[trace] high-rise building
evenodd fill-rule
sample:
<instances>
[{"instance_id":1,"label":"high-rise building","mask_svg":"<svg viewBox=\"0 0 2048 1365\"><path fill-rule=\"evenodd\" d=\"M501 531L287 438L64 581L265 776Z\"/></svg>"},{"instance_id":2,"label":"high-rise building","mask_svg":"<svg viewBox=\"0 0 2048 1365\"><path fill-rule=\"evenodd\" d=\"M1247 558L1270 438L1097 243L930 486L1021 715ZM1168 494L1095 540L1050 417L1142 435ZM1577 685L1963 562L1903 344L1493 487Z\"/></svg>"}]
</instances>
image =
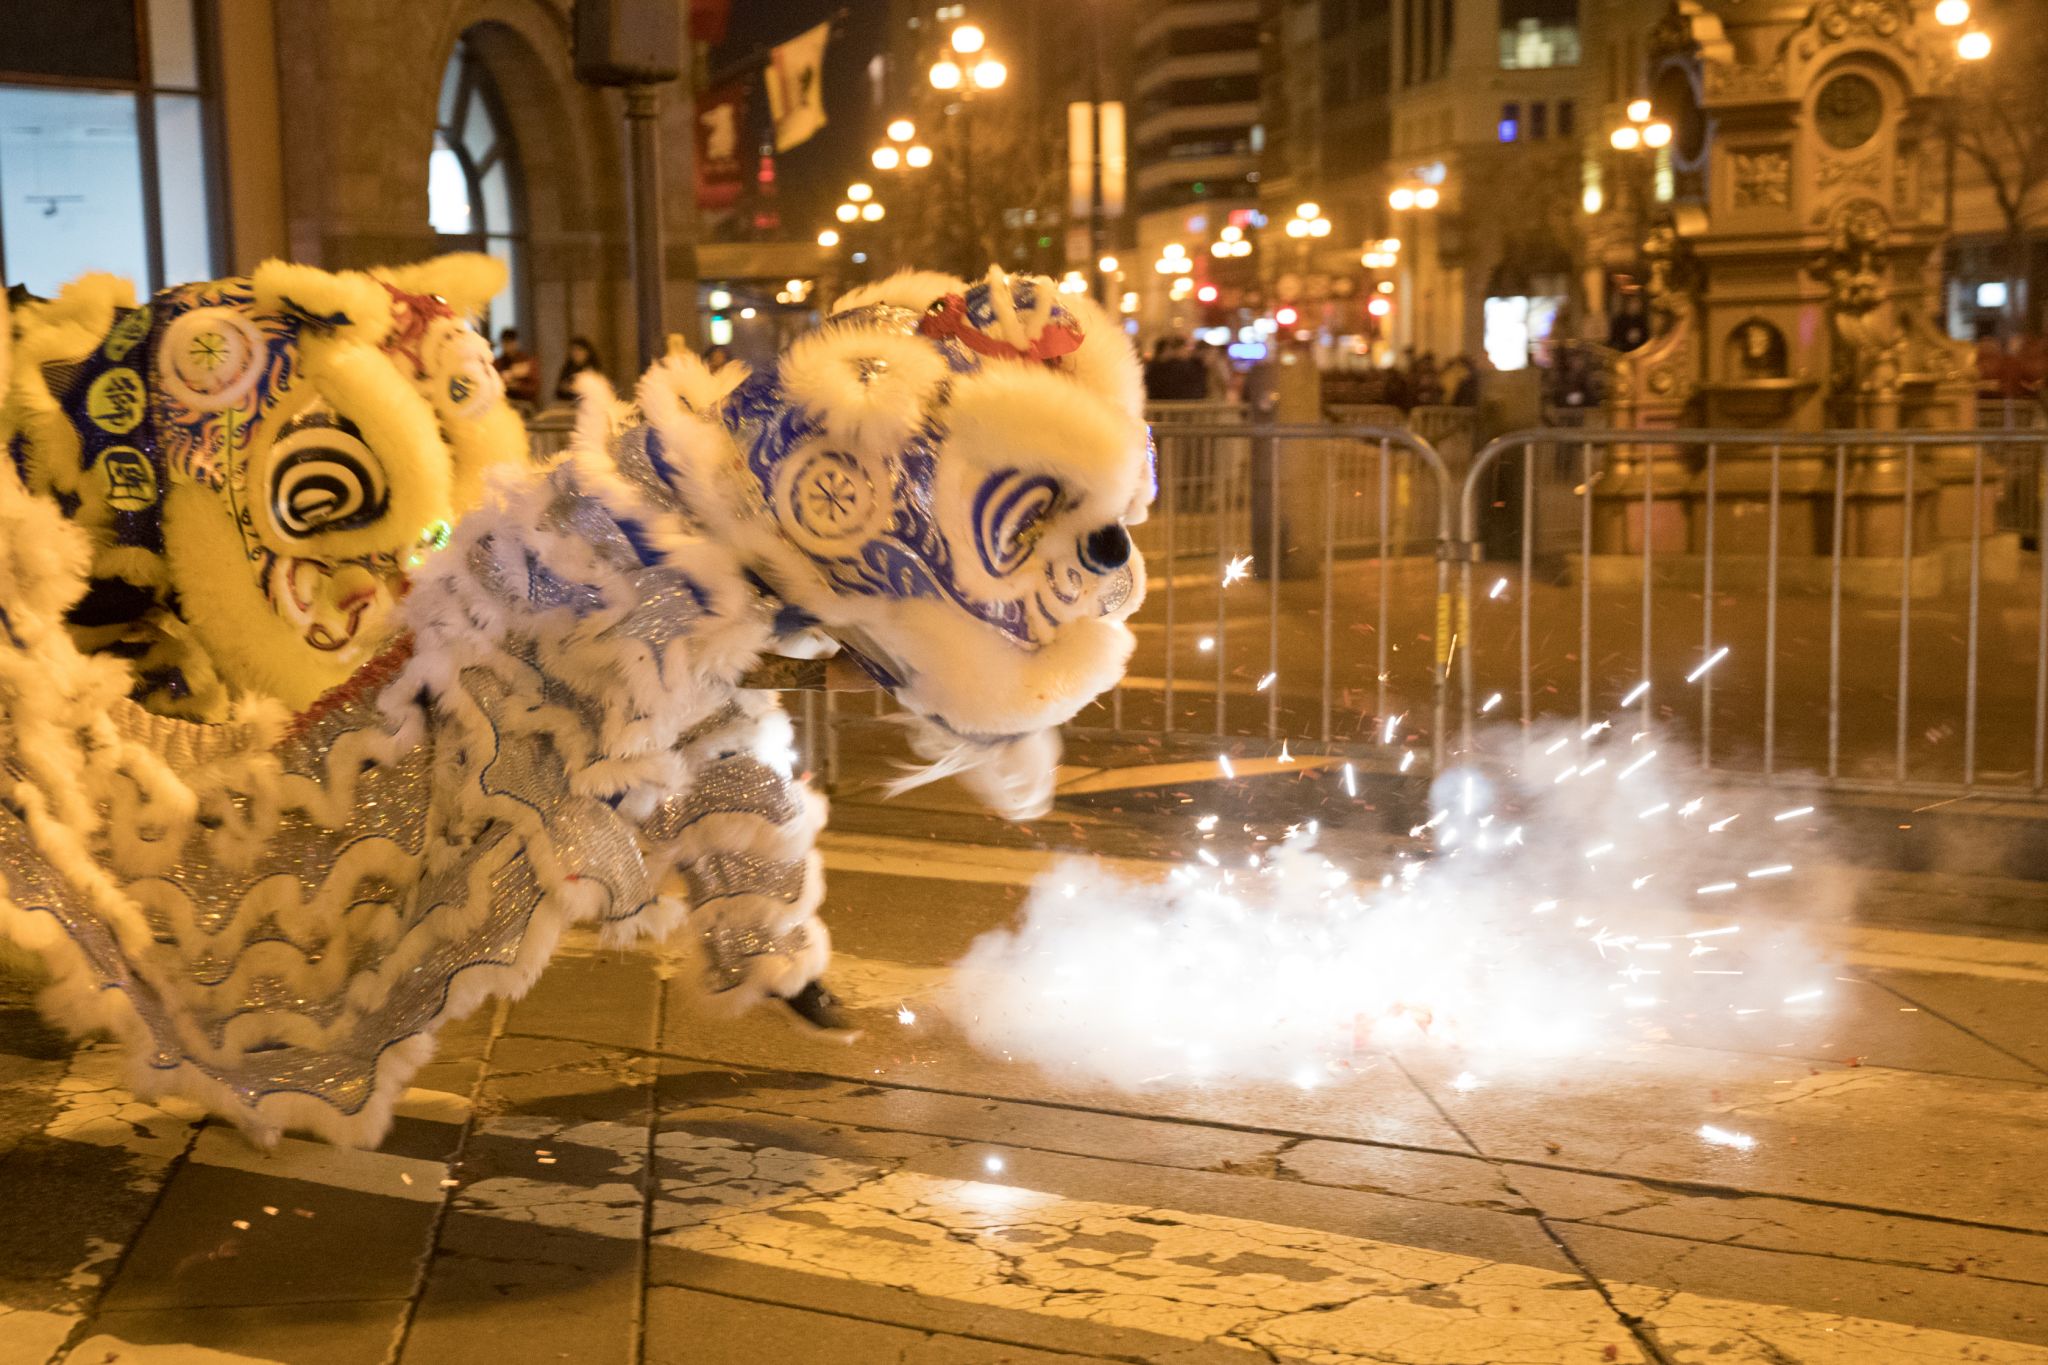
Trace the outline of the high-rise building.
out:
<instances>
[{"instance_id":1,"label":"high-rise building","mask_svg":"<svg viewBox=\"0 0 2048 1365\"><path fill-rule=\"evenodd\" d=\"M1137 217L1136 246L1124 263L1125 288L1141 295L1141 317L1149 328L1167 324L1174 282L1188 275L1160 273L1154 266L1172 250L1202 260L1221 228L1256 211L1261 137L1260 0L1136 0L1129 40L1132 156L1131 196Z\"/></svg>"},{"instance_id":2,"label":"high-rise building","mask_svg":"<svg viewBox=\"0 0 2048 1365\"><path fill-rule=\"evenodd\" d=\"M1522 369L1575 295L1581 160L1579 145L1583 95L1581 0L1394 0L1391 43L1392 131L1386 181L1395 205L1388 234L1402 240L1392 321L1398 343L1439 356L1484 351L1497 369Z\"/></svg>"}]
</instances>

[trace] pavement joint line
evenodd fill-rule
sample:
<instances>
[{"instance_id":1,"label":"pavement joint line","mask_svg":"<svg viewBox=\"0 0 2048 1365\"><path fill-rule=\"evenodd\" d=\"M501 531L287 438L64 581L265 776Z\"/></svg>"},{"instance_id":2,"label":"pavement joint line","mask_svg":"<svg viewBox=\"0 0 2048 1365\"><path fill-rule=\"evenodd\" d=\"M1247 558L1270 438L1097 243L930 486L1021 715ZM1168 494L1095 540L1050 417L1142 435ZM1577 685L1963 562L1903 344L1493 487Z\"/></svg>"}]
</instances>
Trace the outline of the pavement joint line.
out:
<instances>
[{"instance_id":1,"label":"pavement joint line","mask_svg":"<svg viewBox=\"0 0 2048 1365\"><path fill-rule=\"evenodd\" d=\"M814 1315L895 1328L916 1333L929 1339L961 1339L1046 1354L1060 1354L1059 1349L1042 1344L951 1328L941 1330L913 1326L897 1320L860 1314L811 1304L793 1305L783 1301L739 1292L728 1288L712 1288L701 1284L649 1284L652 1289L670 1289L763 1306L787 1309ZM1154 1357L1105 1352L1090 1346L1087 1353L1090 1358L1117 1362L1121 1365L1154 1365ZM693 1253L712 1259L707 1253Z\"/></svg>"},{"instance_id":2,"label":"pavement joint line","mask_svg":"<svg viewBox=\"0 0 2048 1365\"><path fill-rule=\"evenodd\" d=\"M204 1127L202 1122L189 1123L184 1144L162 1167L156 1188L135 1224L135 1230L118 1252L106 1262L95 1291L87 1302L80 1306L78 1319L48 1361L59 1362L67 1360L73 1351L90 1338L86 1330L99 1317L107 1297L125 1269L135 1249L143 1240L141 1234L161 1211L173 1180L186 1165Z\"/></svg>"},{"instance_id":3,"label":"pavement joint line","mask_svg":"<svg viewBox=\"0 0 2048 1365\"><path fill-rule=\"evenodd\" d=\"M392 1365L403 1363L407 1347L439 1255L442 1236L454 1205L453 1188L444 1188L435 1216L429 1226L412 1289L399 1316L388 1360ZM495 1001L489 1029L477 1059L476 1075L470 1086L469 1105L446 1164L451 1173L461 1169L478 1116L476 1103L491 1072L491 1064L513 1002L500 998Z\"/></svg>"},{"instance_id":4,"label":"pavement joint line","mask_svg":"<svg viewBox=\"0 0 2048 1365\"><path fill-rule=\"evenodd\" d=\"M646 1249L653 1244L655 1233L655 1209L661 1190L658 1144L662 1115L659 1066L648 1080L648 1119L642 1169L642 1222L640 1239L641 1255L637 1305L638 1319L634 1336L635 1362L645 1361L647 1357L647 1336L650 1319L651 1261ZM654 1055L658 1057L665 1050L669 1013L668 1007L673 973L657 972L655 977L654 1026Z\"/></svg>"},{"instance_id":5,"label":"pavement joint line","mask_svg":"<svg viewBox=\"0 0 2048 1365\"><path fill-rule=\"evenodd\" d=\"M1675 1365L1650 1333L1645 1331L1643 1319L1622 1309L1615 1301L1608 1286L1556 1230L1539 1205L1516 1185L1504 1162L1487 1154L1430 1087L1423 1084L1398 1057L1389 1053L1389 1059L1439 1116L1441 1120L1462 1138L1499 1177L1506 1188L1532 1208L1535 1224L1564 1259L1603 1301L1650 1361L1660 1365Z\"/></svg>"},{"instance_id":6,"label":"pavement joint line","mask_svg":"<svg viewBox=\"0 0 2048 1365\"><path fill-rule=\"evenodd\" d=\"M2048 1083L2048 1068L1986 1037L1971 1027L1895 984L1884 980L1873 980L1871 983L1936 1019L2043 1076L2044 1083Z\"/></svg>"},{"instance_id":7,"label":"pavement joint line","mask_svg":"<svg viewBox=\"0 0 2048 1365\"><path fill-rule=\"evenodd\" d=\"M2048 1237L2048 1229L1983 1221L1779 1191L1752 1190L1709 1182L1628 1173L1524 1157L1490 1155L1477 1150L1364 1139L1337 1134L1314 1133L1166 1114L1153 1114L1043 1099L1026 1099L824 1071L792 1071L664 1052L655 1055L658 1060L684 1062L704 1070L825 1079L855 1086L883 1087L956 1098L979 1100L1302 1141L1321 1141L1348 1146L1470 1158L1492 1164L1625 1181L1655 1189L1733 1199L1763 1199L1947 1226L2001 1232L2030 1237ZM582 1040L523 1033L541 1041L578 1042Z\"/></svg>"}]
</instances>

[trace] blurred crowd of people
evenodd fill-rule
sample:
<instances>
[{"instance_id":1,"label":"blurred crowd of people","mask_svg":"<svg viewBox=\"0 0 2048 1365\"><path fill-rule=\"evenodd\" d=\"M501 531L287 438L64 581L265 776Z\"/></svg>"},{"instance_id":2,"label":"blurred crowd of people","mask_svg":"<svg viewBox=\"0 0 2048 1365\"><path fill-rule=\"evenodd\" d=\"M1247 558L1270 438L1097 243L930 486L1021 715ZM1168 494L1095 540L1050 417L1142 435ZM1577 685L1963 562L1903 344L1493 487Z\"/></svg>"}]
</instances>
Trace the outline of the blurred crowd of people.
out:
<instances>
[{"instance_id":1,"label":"blurred crowd of people","mask_svg":"<svg viewBox=\"0 0 2048 1365\"><path fill-rule=\"evenodd\" d=\"M1324 395L1331 401L1381 404L1407 410L1417 407L1450 405L1473 406L1478 402L1478 371L1471 357L1460 354L1440 363L1433 352L1416 353L1411 347L1397 364L1374 368L1325 372L1323 377ZM1241 369L1222 346L1170 334L1154 340L1144 363L1144 381L1148 402L1235 401L1245 398L1248 383L1257 386L1253 377L1265 360Z\"/></svg>"},{"instance_id":2,"label":"blurred crowd of people","mask_svg":"<svg viewBox=\"0 0 2048 1365\"><path fill-rule=\"evenodd\" d=\"M508 327L500 331L494 362L504 384L506 398L521 414L530 415L541 406L542 369L538 357L524 346L518 329ZM603 366L594 345L584 336L574 336L568 341L567 352L553 389L553 402L573 403L576 397L575 380L586 371L603 372Z\"/></svg>"}]
</instances>

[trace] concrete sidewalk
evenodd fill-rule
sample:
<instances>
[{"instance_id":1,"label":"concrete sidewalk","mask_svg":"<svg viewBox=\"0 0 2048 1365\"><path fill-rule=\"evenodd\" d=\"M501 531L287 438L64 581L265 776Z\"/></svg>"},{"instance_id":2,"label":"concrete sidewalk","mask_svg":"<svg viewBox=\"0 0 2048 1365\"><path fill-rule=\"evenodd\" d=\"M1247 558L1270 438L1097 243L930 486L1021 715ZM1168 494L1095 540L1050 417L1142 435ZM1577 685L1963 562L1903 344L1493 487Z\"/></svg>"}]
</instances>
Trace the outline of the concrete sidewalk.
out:
<instances>
[{"instance_id":1,"label":"concrete sidewalk","mask_svg":"<svg viewBox=\"0 0 2048 1365\"><path fill-rule=\"evenodd\" d=\"M1284 1084L1108 1090L972 1050L938 996L951 964L984 929L1009 922L1050 854L1022 839L986 843L940 799L920 812L843 802L828 844L837 983L867 1029L852 1047L800 1035L761 1013L726 1021L697 1013L663 954L571 948L528 998L451 1030L382 1151L356 1154L293 1140L264 1155L227 1130L123 1095L103 1049L74 1049L34 1021L19 981L0 1000L0 1362L329 1365L692 1362L1380 1361L1421 1365L1578 1362L2048 1362L2048 942L1842 923L1828 937L1839 1003L1810 1022L1698 1023L1656 1040L1623 1039L1564 1074L1490 1075L1473 1089L1447 1051L1361 1057L1352 1078L1307 1092ZM1139 873L1161 849L1105 811L1067 807L1089 846L1108 844ZM1898 873L1886 893L1907 903L1943 884ZM1702 1124L1753 1137L1747 1150L1701 1140Z\"/></svg>"}]
</instances>

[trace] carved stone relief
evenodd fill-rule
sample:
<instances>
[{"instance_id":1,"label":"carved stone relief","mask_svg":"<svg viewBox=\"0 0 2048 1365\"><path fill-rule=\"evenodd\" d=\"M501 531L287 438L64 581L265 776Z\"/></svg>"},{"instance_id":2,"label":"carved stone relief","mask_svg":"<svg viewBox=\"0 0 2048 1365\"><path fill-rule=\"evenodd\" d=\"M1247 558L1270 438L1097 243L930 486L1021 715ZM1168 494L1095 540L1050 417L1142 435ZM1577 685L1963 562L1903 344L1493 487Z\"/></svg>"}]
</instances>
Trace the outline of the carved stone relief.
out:
<instances>
[{"instance_id":1,"label":"carved stone relief","mask_svg":"<svg viewBox=\"0 0 2048 1365\"><path fill-rule=\"evenodd\" d=\"M1735 151L1732 155L1734 182L1733 202L1735 207L1781 207L1789 205L1791 164L1789 149L1780 147L1747 152Z\"/></svg>"}]
</instances>

